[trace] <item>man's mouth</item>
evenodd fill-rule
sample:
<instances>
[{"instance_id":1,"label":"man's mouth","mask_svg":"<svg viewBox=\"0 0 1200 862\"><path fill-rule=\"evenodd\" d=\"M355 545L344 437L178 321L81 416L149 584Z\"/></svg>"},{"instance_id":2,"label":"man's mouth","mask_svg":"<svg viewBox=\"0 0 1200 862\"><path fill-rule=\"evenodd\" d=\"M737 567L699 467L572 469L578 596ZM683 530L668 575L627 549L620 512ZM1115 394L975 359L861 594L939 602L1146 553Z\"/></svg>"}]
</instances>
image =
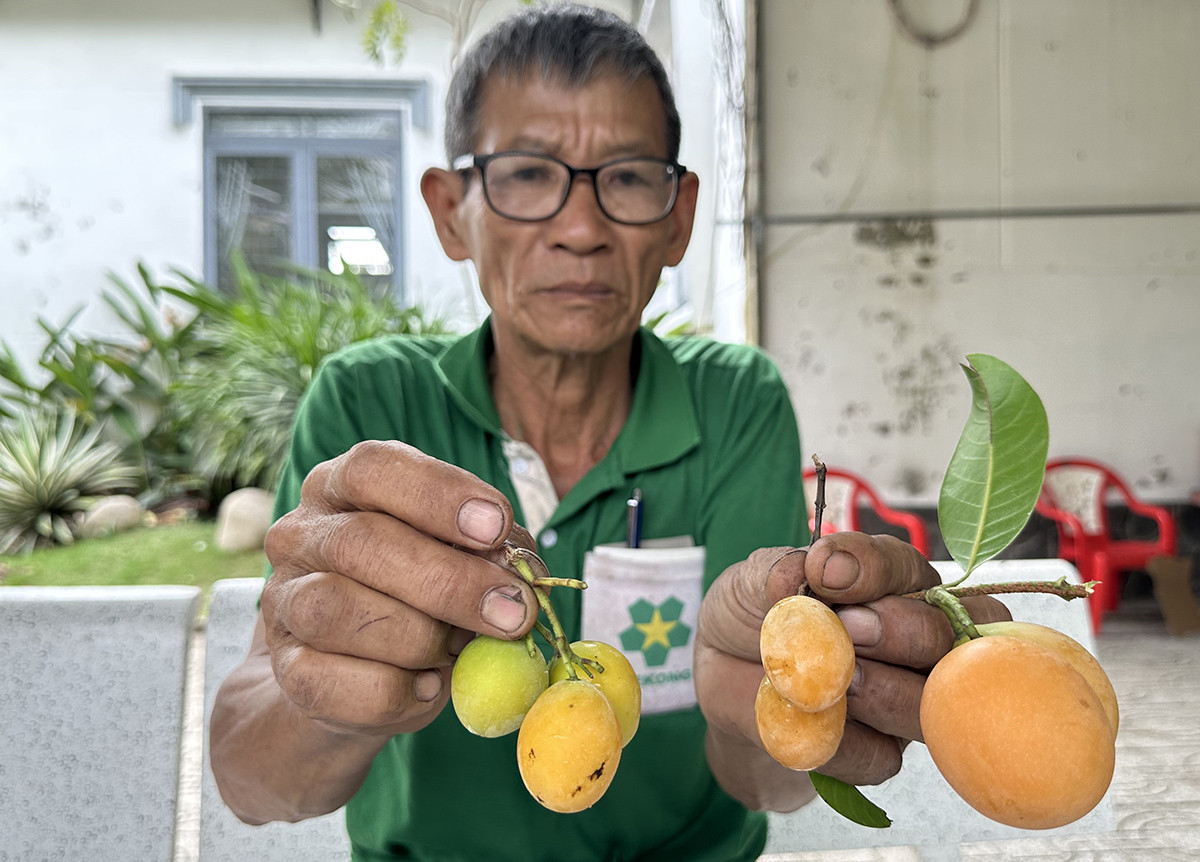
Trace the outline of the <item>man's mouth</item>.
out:
<instances>
[{"instance_id":1,"label":"man's mouth","mask_svg":"<svg viewBox=\"0 0 1200 862\"><path fill-rule=\"evenodd\" d=\"M596 282L562 282L538 291L553 296L567 298L596 299L604 299L613 296L615 291L607 285Z\"/></svg>"}]
</instances>

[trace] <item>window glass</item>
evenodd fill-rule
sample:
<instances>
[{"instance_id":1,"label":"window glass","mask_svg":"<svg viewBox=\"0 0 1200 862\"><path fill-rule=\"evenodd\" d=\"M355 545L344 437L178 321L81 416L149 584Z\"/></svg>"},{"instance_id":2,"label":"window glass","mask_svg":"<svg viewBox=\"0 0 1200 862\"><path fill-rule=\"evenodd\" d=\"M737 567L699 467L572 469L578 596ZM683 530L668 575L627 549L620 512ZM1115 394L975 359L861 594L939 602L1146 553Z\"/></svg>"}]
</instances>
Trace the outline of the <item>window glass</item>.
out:
<instances>
[{"instance_id":1,"label":"window glass","mask_svg":"<svg viewBox=\"0 0 1200 862\"><path fill-rule=\"evenodd\" d=\"M396 232L395 171L394 162L386 158L318 157L317 162L317 214L319 234L323 242L320 264L335 273L350 271L369 284L388 283L395 270L388 249L395 247Z\"/></svg>"},{"instance_id":2,"label":"window glass","mask_svg":"<svg viewBox=\"0 0 1200 862\"><path fill-rule=\"evenodd\" d=\"M292 258L292 236L294 229L294 199L290 171L290 159L281 157L250 157L224 156L216 158L216 195L214 203L219 263L218 283L227 287L233 284L229 261L232 252L240 251L249 266L258 271L269 272Z\"/></svg>"},{"instance_id":3,"label":"window glass","mask_svg":"<svg viewBox=\"0 0 1200 862\"><path fill-rule=\"evenodd\" d=\"M238 252L257 272L277 272L282 263L353 273L372 286L400 293L401 215L399 181L401 118L400 112L360 111L303 113L215 110L206 113L205 243L207 280L225 290L233 287L230 256Z\"/></svg>"}]
</instances>

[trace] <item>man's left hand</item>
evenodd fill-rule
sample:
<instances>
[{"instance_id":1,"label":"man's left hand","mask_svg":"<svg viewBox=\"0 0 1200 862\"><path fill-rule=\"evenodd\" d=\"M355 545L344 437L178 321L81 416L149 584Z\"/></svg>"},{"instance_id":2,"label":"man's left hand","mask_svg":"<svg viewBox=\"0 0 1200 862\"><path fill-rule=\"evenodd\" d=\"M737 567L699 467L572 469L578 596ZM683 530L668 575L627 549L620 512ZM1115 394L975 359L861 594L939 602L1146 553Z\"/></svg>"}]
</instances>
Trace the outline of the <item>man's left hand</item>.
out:
<instances>
[{"instance_id":1,"label":"man's left hand","mask_svg":"<svg viewBox=\"0 0 1200 862\"><path fill-rule=\"evenodd\" d=\"M808 549L765 548L726 570L707 593L700 610L695 661L696 688L700 707L711 727L726 735L739 736L761 748L754 715L754 700L763 672L759 650L759 632L765 615L777 601L805 590L835 608L855 644L856 668L847 695L847 721L839 751L818 771L855 785L878 784L899 772L904 748L910 740L920 740L919 708L925 676L952 647L954 636L944 612L922 600L903 596L941 583L938 573L916 549L894 537L841 532L821 538ZM986 596L962 601L977 623L1009 619L1010 615L1002 603Z\"/></svg>"}]
</instances>

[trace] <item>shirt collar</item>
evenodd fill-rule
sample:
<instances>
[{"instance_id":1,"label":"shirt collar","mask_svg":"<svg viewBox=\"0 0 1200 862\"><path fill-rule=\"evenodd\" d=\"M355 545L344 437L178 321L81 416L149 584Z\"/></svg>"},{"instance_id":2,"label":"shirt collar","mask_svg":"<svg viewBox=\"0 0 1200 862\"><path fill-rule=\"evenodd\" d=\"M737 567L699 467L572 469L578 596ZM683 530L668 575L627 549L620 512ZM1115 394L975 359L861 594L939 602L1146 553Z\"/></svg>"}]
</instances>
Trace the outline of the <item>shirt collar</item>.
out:
<instances>
[{"instance_id":1,"label":"shirt collar","mask_svg":"<svg viewBox=\"0 0 1200 862\"><path fill-rule=\"evenodd\" d=\"M436 360L436 372L456 403L470 419L484 430L496 436L504 436L491 392L488 369L489 359L492 352L491 321L489 316L477 330L453 342Z\"/></svg>"},{"instance_id":2,"label":"shirt collar","mask_svg":"<svg viewBox=\"0 0 1200 862\"><path fill-rule=\"evenodd\" d=\"M699 445L701 437L699 424L691 391L681 369L668 347L646 327L640 327L634 352L638 367L631 412L610 453L618 458L619 466L625 473L634 473L671 463Z\"/></svg>"},{"instance_id":3,"label":"shirt collar","mask_svg":"<svg viewBox=\"0 0 1200 862\"><path fill-rule=\"evenodd\" d=\"M605 465L619 473L630 474L671 463L697 446L700 441L700 429L691 392L683 373L668 347L646 327L640 327L636 336L635 361L638 367L630 415L608 454L598 467ZM489 316L479 328L453 343L436 361L437 373L462 411L486 432L504 437L490 388L488 365L492 349L491 320Z\"/></svg>"}]
</instances>

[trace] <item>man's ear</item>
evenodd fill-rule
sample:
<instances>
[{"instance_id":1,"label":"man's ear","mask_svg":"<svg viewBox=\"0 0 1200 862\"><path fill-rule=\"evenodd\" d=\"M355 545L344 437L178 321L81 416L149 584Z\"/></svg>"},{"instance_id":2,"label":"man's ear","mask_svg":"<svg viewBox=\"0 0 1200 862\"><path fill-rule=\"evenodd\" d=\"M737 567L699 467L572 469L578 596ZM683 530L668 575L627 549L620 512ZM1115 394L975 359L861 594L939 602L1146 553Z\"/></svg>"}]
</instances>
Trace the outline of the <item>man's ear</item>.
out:
<instances>
[{"instance_id":1,"label":"man's ear","mask_svg":"<svg viewBox=\"0 0 1200 862\"><path fill-rule=\"evenodd\" d=\"M680 178L676 201L668 219L670 230L668 241L666 266L675 266L680 263L688 246L692 232L698 197L698 175L689 171Z\"/></svg>"},{"instance_id":2,"label":"man's ear","mask_svg":"<svg viewBox=\"0 0 1200 862\"><path fill-rule=\"evenodd\" d=\"M420 189L432 218L438 237L447 256L454 261L466 260L469 256L459 221L459 208L465 193L465 182L460 173L438 168L428 168L421 177Z\"/></svg>"}]
</instances>

